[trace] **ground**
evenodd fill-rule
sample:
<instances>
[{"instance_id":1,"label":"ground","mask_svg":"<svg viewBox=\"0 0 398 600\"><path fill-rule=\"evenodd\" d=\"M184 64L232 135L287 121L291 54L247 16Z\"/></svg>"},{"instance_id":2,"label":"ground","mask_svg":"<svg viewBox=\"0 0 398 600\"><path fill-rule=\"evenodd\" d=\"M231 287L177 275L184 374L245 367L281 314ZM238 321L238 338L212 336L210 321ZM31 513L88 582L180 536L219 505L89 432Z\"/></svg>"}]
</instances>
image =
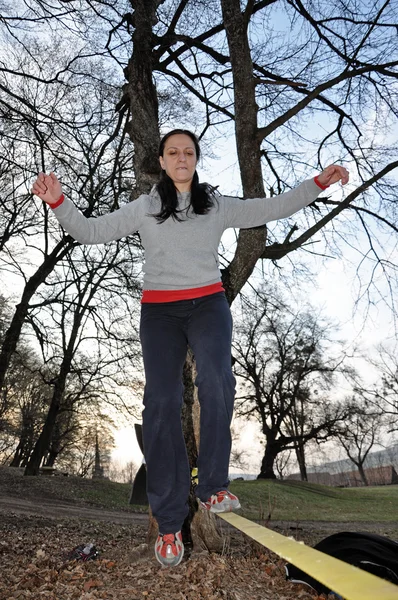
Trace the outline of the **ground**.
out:
<instances>
[{"instance_id":1,"label":"ground","mask_svg":"<svg viewBox=\"0 0 398 600\"><path fill-rule=\"evenodd\" d=\"M187 561L173 569L164 569L154 560L153 549L146 546L146 539L148 518L146 514L98 508L81 501L71 502L49 497L47 481L45 491L40 492L40 482L35 479L34 494L21 493L22 480L12 482L2 469L0 476L0 600L28 599L65 600L175 600L313 600L319 597L308 589L285 581L283 560L219 521L225 540L225 548L222 555L211 555L194 551ZM314 543L332 532L346 530L348 524L330 524L300 523L300 527L287 523L273 523L280 532ZM85 563L67 560L67 553L79 544L93 542L100 551L99 559ZM361 529L387 534L392 532L393 525L361 523ZM60 483L54 482L54 487L59 487Z\"/></svg>"}]
</instances>

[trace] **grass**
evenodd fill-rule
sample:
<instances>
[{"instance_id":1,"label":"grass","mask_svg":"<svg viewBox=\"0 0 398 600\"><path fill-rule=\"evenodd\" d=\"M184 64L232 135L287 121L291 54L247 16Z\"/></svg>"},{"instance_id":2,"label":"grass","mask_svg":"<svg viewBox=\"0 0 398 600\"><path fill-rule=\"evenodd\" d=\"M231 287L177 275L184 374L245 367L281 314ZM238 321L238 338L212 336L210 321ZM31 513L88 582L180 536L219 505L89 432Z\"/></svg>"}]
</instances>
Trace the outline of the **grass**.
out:
<instances>
[{"instance_id":1,"label":"grass","mask_svg":"<svg viewBox=\"0 0 398 600\"><path fill-rule=\"evenodd\" d=\"M333 521L344 522L357 521L392 522L398 520L398 485L363 488L336 488L297 481L284 481L256 480L254 481L232 482L230 490L238 495L243 508L241 514L247 518L261 521L267 519L271 506L271 520L276 521ZM107 481L78 480L74 496L91 503L112 508L127 509L131 486ZM146 511L145 507L130 507L130 510Z\"/></svg>"},{"instance_id":2,"label":"grass","mask_svg":"<svg viewBox=\"0 0 398 600\"><path fill-rule=\"evenodd\" d=\"M147 512L147 507L131 505L128 504L131 491L131 485L118 483L107 480L100 480L82 479L74 478L74 482L78 484L75 488L75 492L74 497L90 504L108 508L108 509L127 510L135 512Z\"/></svg>"},{"instance_id":3,"label":"grass","mask_svg":"<svg viewBox=\"0 0 398 600\"><path fill-rule=\"evenodd\" d=\"M42 498L47 500L56 499L66 502L91 505L112 510L121 510L133 512L147 512L147 507L128 505L132 485L113 482L106 479L86 479L74 476L64 477L55 476L23 477L23 470L4 467L0 467L0 493L28 499Z\"/></svg>"},{"instance_id":4,"label":"grass","mask_svg":"<svg viewBox=\"0 0 398 600\"><path fill-rule=\"evenodd\" d=\"M232 482L231 490L239 496L243 508L241 514L247 518L257 520L266 520L271 509L271 520L276 521L328 521L348 522L353 521L396 522L398 517L398 485L363 488L336 488L298 481L256 480L254 481ZM105 480L97 480L69 478L69 482L63 481L62 497L66 499L65 495L66 491L70 498L113 509L146 512L146 507L128 506L128 500L131 489L130 485L117 483Z\"/></svg>"},{"instance_id":5,"label":"grass","mask_svg":"<svg viewBox=\"0 0 398 600\"><path fill-rule=\"evenodd\" d=\"M243 508L242 515L250 519L259 520L266 520L270 512L272 521L303 521L350 522L354 521L361 522L369 521L374 522L398 522L398 485L361 488L336 488L315 484L297 481L261 480L232 482L230 487L231 491L239 496Z\"/></svg>"},{"instance_id":6,"label":"grass","mask_svg":"<svg viewBox=\"0 0 398 600\"><path fill-rule=\"evenodd\" d=\"M398 522L398 485L361 488L335 488L299 481L255 480L253 481L235 481L231 483L231 491L238 495L243 508L241 514L247 518L254 520L265 521L271 512L271 521L364 522ZM84 503L103 508L137 512L147 512L147 506L132 506L128 504L131 489L131 485L102 480L83 479L78 477L23 477L19 470L0 468L0 489L2 493L28 498L55 498L67 502Z\"/></svg>"}]
</instances>

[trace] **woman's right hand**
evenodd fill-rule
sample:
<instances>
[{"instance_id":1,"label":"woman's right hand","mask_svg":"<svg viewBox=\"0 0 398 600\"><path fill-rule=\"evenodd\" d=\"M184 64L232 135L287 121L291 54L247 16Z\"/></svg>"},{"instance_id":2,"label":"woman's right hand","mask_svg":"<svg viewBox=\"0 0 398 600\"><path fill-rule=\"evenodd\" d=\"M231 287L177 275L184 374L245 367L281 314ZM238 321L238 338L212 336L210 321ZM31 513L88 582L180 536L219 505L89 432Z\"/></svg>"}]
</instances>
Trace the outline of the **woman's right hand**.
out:
<instances>
[{"instance_id":1,"label":"woman's right hand","mask_svg":"<svg viewBox=\"0 0 398 600\"><path fill-rule=\"evenodd\" d=\"M62 187L55 174L52 172L48 175L40 172L37 178L32 187L31 192L45 202L50 205L55 204L60 198L62 194Z\"/></svg>"}]
</instances>

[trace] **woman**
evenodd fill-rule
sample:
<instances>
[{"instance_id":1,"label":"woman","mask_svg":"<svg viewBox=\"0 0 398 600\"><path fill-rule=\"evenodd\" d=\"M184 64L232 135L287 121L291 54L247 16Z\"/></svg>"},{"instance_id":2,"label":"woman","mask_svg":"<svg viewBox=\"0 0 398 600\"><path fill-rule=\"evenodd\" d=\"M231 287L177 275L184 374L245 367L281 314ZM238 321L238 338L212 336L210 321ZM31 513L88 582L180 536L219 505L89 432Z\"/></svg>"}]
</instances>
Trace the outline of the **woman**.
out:
<instances>
[{"instance_id":1,"label":"woman","mask_svg":"<svg viewBox=\"0 0 398 600\"><path fill-rule=\"evenodd\" d=\"M289 216L315 200L321 190L336 182L348 183L348 172L343 167L331 165L315 178L305 181L296 189L272 198L242 200L220 196L208 184L199 184L196 168L200 153L198 140L192 132L178 129L170 132L160 141L159 156L162 174L158 184L149 195L143 195L113 213L96 218L85 218L69 200L64 198L60 184L55 175L40 174L31 191L51 206L59 222L72 237L82 244L98 244L115 240L139 231L145 252L144 279L140 331L146 381L144 397L143 426L144 453L147 466L147 489L150 506L159 526L159 534L155 546L156 559L164 566L175 566L181 562L184 551L180 528L188 512L188 498L190 486L190 473L181 424L181 411L183 395L182 372L188 345L192 350L196 360L198 393L201 407L200 443L198 463L199 481L196 493L203 506L213 512L229 511L240 507L238 498L228 491L228 468L231 445L230 428L236 383L231 370L232 319L221 281L218 259L218 247L223 232L229 227L248 228L262 225L270 221Z\"/></svg>"}]
</instances>

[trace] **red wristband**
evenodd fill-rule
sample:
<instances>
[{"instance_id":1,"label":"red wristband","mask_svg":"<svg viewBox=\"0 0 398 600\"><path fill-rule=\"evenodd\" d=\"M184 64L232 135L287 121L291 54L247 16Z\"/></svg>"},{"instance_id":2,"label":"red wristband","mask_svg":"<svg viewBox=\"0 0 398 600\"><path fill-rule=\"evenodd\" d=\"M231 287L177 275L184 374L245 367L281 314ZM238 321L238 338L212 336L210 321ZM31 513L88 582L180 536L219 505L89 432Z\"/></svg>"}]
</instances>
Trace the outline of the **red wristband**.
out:
<instances>
[{"instance_id":1,"label":"red wristband","mask_svg":"<svg viewBox=\"0 0 398 600\"><path fill-rule=\"evenodd\" d=\"M327 189L330 186L328 185L325 186L319 182L318 176L316 176L315 175L314 180L317 186L323 190Z\"/></svg>"},{"instance_id":2,"label":"red wristband","mask_svg":"<svg viewBox=\"0 0 398 600\"><path fill-rule=\"evenodd\" d=\"M54 209L61 205L65 198L63 193L58 200L53 204L49 204L50 208Z\"/></svg>"}]
</instances>

